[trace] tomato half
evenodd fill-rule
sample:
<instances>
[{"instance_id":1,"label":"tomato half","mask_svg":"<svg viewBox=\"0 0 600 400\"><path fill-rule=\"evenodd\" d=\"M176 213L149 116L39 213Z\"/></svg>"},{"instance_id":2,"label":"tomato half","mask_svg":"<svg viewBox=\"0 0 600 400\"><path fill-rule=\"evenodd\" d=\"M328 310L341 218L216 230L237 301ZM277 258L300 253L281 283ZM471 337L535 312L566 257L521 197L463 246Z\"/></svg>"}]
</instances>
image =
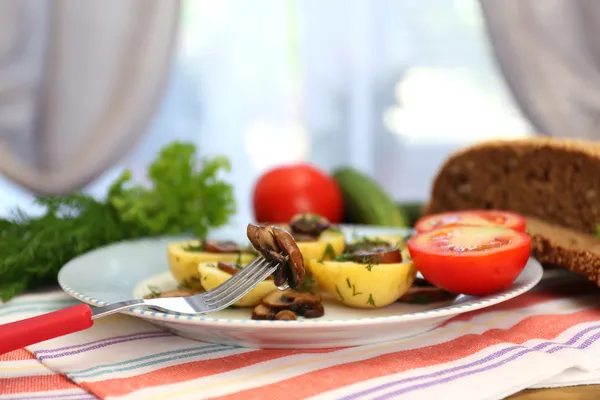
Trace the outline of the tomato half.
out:
<instances>
[{"instance_id":1,"label":"tomato half","mask_svg":"<svg viewBox=\"0 0 600 400\"><path fill-rule=\"evenodd\" d=\"M260 223L276 222L289 222L294 215L301 213L316 213L326 218L332 223L340 223L343 216L343 200L341 191L336 182L324 172L309 164L298 164L278 167L267 172L259 178L255 186L253 196L253 206L256 221Z\"/></svg>"},{"instance_id":2,"label":"tomato half","mask_svg":"<svg viewBox=\"0 0 600 400\"><path fill-rule=\"evenodd\" d=\"M525 217L519 214L512 212L500 210L464 210L462 211L452 211L425 216L419 219L415 224L415 228L417 232L425 232L445 227L460 226L496 226L508 228L521 232L525 232L526 222Z\"/></svg>"},{"instance_id":3,"label":"tomato half","mask_svg":"<svg viewBox=\"0 0 600 400\"><path fill-rule=\"evenodd\" d=\"M418 234L408 240L407 245L416 269L421 272L424 278L434 285L453 293L479 296L496 292L509 287L523 270L530 256L531 240L526 233L515 231L511 229L491 226L483 227L460 226L444 228Z\"/></svg>"}]
</instances>

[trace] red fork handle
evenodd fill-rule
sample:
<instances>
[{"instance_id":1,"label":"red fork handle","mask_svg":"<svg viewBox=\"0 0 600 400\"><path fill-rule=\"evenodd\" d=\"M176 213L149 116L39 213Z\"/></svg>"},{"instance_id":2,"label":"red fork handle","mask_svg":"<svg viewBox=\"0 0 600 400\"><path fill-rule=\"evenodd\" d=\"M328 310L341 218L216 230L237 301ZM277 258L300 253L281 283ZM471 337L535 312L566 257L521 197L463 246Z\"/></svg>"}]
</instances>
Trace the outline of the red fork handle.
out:
<instances>
[{"instance_id":1,"label":"red fork handle","mask_svg":"<svg viewBox=\"0 0 600 400\"><path fill-rule=\"evenodd\" d=\"M93 325L91 308L85 303L38 316L6 324L0 325L0 355L26 346L86 329Z\"/></svg>"}]
</instances>

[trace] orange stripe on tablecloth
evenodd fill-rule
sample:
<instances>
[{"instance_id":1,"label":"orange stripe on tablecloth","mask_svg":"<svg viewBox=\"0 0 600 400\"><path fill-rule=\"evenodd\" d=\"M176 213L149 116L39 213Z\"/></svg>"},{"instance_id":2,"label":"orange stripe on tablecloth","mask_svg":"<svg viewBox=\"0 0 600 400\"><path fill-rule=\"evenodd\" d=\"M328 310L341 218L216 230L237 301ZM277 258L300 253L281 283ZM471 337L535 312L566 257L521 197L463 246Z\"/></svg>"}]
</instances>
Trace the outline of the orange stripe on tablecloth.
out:
<instances>
[{"instance_id":1,"label":"orange stripe on tablecloth","mask_svg":"<svg viewBox=\"0 0 600 400\"><path fill-rule=\"evenodd\" d=\"M55 375L27 376L12 378L0 378L0 393L4 395L11 394L16 394L57 390L77 388L78 386L64 376L56 374Z\"/></svg>"},{"instance_id":2,"label":"orange stripe on tablecloth","mask_svg":"<svg viewBox=\"0 0 600 400\"><path fill-rule=\"evenodd\" d=\"M92 382L84 382L80 385L88 390L93 391L100 391L109 395L119 396L144 387L151 387L180 382L199 378L213 374L225 372L275 358L298 354L305 354L313 352L328 352L340 349L324 350L306 350L302 351L282 350L265 350L252 352L216 359L182 364L157 370L143 375L137 375L132 377ZM516 305L508 308L529 306L551 300L556 300L557 291L546 291L537 293L529 292L519 297L523 300ZM120 388L124 386L133 390L123 392ZM571 293L563 287L561 293Z\"/></svg>"},{"instance_id":3,"label":"orange stripe on tablecloth","mask_svg":"<svg viewBox=\"0 0 600 400\"><path fill-rule=\"evenodd\" d=\"M152 387L192 380L218 373L222 373L272 359L291 355L334 351L339 349L319 349L315 350L259 350L212 360L208 360L197 362L186 363L161 369L144 374L130 377L92 382L82 382L81 387L98 394L120 396L145 387ZM508 309L529 306L548 301L556 300L559 293L565 294L571 291L566 285L561 288L527 293L521 296L518 305L507 308Z\"/></svg>"},{"instance_id":4,"label":"orange stripe on tablecloth","mask_svg":"<svg viewBox=\"0 0 600 400\"><path fill-rule=\"evenodd\" d=\"M17 349L19 350L15 350L8 353L2 354L0 356L0 362L5 361L20 361L24 360L35 359L35 357L29 352L24 349Z\"/></svg>"},{"instance_id":5,"label":"orange stripe on tablecloth","mask_svg":"<svg viewBox=\"0 0 600 400\"><path fill-rule=\"evenodd\" d=\"M530 307L546 302L560 300L568 297L570 298L587 295L592 292L585 287L582 291L581 282L559 286L549 287L534 291L528 292L522 295L502 303L493 306L470 312L461 314L441 324L440 327L459 321L468 321L475 317L486 313L512 310ZM593 286L594 291L598 290L597 286Z\"/></svg>"},{"instance_id":6,"label":"orange stripe on tablecloth","mask_svg":"<svg viewBox=\"0 0 600 400\"><path fill-rule=\"evenodd\" d=\"M480 335L469 334L444 343L423 348L401 351L379 356L366 360L343 364L308 373L282 381L252 389L245 390L234 394L217 397L211 400L246 400L271 398L275 399L284 398L288 400L300 399L370 379L402 372L407 370L445 363L469 356L492 345L504 342L520 343L535 338L550 340L574 325L600 319L600 308L582 311L568 315L546 315L529 317L506 330L492 329Z\"/></svg>"},{"instance_id":7,"label":"orange stripe on tablecloth","mask_svg":"<svg viewBox=\"0 0 600 400\"><path fill-rule=\"evenodd\" d=\"M249 366L262 362L287 356L299 354L324 353L336 351L340 349L309 349L305 350L257 350L216 359L185 363L164 368L144 374L131 377L92 382L80 382L81 387L100 396L121 396L143 388L153 387L192 380Z\"/></svg>"}]
</instances>

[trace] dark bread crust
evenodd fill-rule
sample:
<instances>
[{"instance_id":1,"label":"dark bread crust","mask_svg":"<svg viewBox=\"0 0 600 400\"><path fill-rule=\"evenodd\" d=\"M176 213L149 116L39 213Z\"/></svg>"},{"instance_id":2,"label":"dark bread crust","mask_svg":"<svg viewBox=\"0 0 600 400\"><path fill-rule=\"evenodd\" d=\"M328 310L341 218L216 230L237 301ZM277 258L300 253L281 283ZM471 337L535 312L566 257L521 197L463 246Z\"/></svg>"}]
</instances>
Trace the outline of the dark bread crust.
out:
<instances>
[{"instance_id":1,"label":"dark bread crust","mask_svg":"<svg viewBox=\"0 0 600 400\"><path fill-rule=\"evenodd\" d=\"M431 201L428 213L469 208L489 209L494 208L512 210L543 219L549 222L595 235L596 225L600 223L600 151L597 143L568 140L556 140L544 138L522 140L485 142L465 149L451 156L440 170L433 184Z\"/></svg>"},{"instance_id":2,"label":"dark bread crust","mask_svg":"<svg viewBox=\"0 0 600 400\"><path fill-rule=\"evenodd\" d=\"M424 209L425 214L464 209L501 209L515 211L533 219L533 229L528 221L528 232L532 237L532 253L540 262L558 265L585 276L599 285L600 265L600 241L595 240L596 226L600 224L600 145L594 142L545 138L485 142L464 149L451 156L441 168L433 183L430 202Z\"/></svg>"},{"instance_id":3,"label":"dark bread crust","mask_svg":"<svg viewBox=\"0 0 600 400\"><path fill-rule=\"evenodd\" d=\"M566 268L585 277L600 286L600 256L594 252L577 248L568 248L560 245L548 238L540 234L532 234L532 254L540 263L554 265Z\"/></svg>"}]
</instances>

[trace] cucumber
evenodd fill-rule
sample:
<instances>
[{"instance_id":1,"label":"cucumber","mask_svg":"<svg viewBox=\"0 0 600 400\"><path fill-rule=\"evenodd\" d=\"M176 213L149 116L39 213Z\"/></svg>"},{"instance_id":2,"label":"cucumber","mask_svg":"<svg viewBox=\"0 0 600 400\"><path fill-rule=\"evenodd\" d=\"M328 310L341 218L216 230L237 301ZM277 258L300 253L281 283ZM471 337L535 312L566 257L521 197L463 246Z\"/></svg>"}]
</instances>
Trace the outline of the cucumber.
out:
<instances>
[{"instance_id":1,"label":"cucumber","mask_svg":"<svg viewBox=\"0 0 600 400\"><path fill-rule=\"evenodd\" d=\"M346 223L363 224L396 227L409 227L409 220L405 213L399 209L397 205L379 184L368 176L358 171L351 168L344 167L338 169L333 172L333 177L336 182L342 191L344 203L344 219Z\"/></svg>"},{"instance_id":2,"label":"cucumber","mask_svg":"<svg viewBox=\"0 0 600 400\"><path fill-rule=\"evenodd\" d=\"M412 228L417 220L422 216L422 212L424 204L419 202L410 202L408 203L402 203L398 204L399 209L404 212L407 217L409 223Z\"/></svg>"}]
</instances>

